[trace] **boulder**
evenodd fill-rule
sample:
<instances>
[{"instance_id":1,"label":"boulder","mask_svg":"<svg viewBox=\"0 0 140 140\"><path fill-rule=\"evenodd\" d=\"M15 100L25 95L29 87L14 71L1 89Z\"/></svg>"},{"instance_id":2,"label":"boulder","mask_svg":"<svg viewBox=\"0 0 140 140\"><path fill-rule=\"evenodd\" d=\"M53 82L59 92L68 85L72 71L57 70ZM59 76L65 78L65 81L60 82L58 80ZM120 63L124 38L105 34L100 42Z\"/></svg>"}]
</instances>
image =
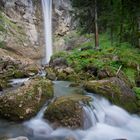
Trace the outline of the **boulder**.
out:
<instances>
[{"instance_id":1,"label":"boulder","mask_svg":"<svg viewBox=\"0 0 140 140\"><path fill-rule=\"evenodd\" d=\"M102 95L103 96L109 99L111 102L124 108L128 111L131 112L136 113L138 110L136 102L137 102L135 94L127 84L123 81L118 78L114 77L110 78L102 80L97 80L89 81L84 84L84 86L87 91Z\"/></svg>"},{"instance_id":2,"label":"boulder","mask_svg":"<svg viewBox=\"0 0 140 140\"><path fill-rule=\"evenodd\" d=\"M54 69L54 73L55 73L58 80L62 80L71 81L78 82L78 83L84 80L91 79L93 80L94 78L95 80L95 76L87 72L82 71L78 73L72 68L70 67L61 68L63 67L59 68L61 67L57 67L55 68Z\"/></svg>"},{"instance_id":3,"label":"boulder","mask_svg":"<svg viewBox=\"0 0 140 140\"><path fill-rule=\"evenodd\" d=\"M26 76L24 70L24 68L28 65L21 62L21 61L8 56L1 56L0 59L0 79L4 79L17 78L22 78Z\"/></svg>"},{"instance_id":4,"label":"boulder","mask_svg":"<svg viewBox=\"0 0 140 140\"><path fill-rule=\"evenodd\" d=\"M38 74L38 73L41 68L38 67L40 66L33 64L31 64L29 65L24 68L24 72L26 76L33 76L37 74Z\"/></svg>"},{"instance_id":5,"label":"boulder","mask_svg":"<svg viewBox=\"0 0 140 140\"><path fill-rule=\"evenodd\" d=\"M17 89L9 91L7 91L1 95L0 96L0 117L9 119L10 120L19 121L28 119L32 117L37 113L47 100L53 97L53 91L52 82L48 80L44 79L39 79L35 78L37 79L32 79L28 81L22 86Z\"/></svg>"},{"instance_id":6,"label":"boulder","mask_svg":"<svg viewBox=\"0 0 140 140\"><path fill-rule=\"evenodd\" d=\"M9 85L7 80L5 79L0 79L0 91L3 91L4 89L9 87L11 85Z\"/></svg>"},{"instance_id":7,"label":"boulder","mask_svg":"<svg viewBox=\"0 0 140 140\"><path fill-rule=\"evenodd\" d=\"M91 98L86 96L80 95L73 95L71 96L63 96L59 97L53 102L49 105L45 113L44 118L45 118L51 122L53 123L54 127L67 127L75 129L78 128L82 128L83 126L83 110L81 104L80 106L80 102L87 103L91 100Z\"/></svg>"},{"instance_id":8,"label":"boulder","mask_svg":"<svg viewBox=\"0 0 140 140\"><path fill-rule=\"evenodd\" d=\"M56 75L54 71L51 67L47 67L45 68L46 76L47 78L54 81L55 80L57 79Z\"/></svg>"}]
</instances>

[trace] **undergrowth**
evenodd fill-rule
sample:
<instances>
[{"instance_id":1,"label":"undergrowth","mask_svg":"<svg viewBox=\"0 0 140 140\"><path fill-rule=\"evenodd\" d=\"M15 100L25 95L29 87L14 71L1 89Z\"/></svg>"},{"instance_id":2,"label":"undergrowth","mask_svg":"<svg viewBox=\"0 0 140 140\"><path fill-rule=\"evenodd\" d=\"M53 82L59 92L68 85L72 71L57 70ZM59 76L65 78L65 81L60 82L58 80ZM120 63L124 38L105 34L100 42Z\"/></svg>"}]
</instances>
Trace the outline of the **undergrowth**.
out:
<instances>
[{"instance_id":1,"label":"undergrowth","mask_svg":"<svg viewBox=\"0 0 140 140\"><path fill-rule=\"evenodd\" d=\"M108 36L106 35L101 35L100 38L100 50L95 50L93 45L94 39L92 40L90 35L89 38L90 38L89 41L87 41L78 46L73 50L70 52L61 52L54 55L53 58L56 57L64 57L67 61L69 66L70 66L75 69L76 72L78 72L84 69L85 67L90 66L96 67L98 69L103 69L107 67L112 71L117 72L120 67L121 67L121 69L125 74L131 82L135 87L135 78L137 77L138 73L138 68L140 64L140 50L137 48L131 46L127 43L122 43L118 45L117 41L113 43L115 44L111 46L111 44ZM88 48L89 46L92 47L86 50L86 46ZM83 52L82 50L83 47Z\"/></svg>"}]
</instances>

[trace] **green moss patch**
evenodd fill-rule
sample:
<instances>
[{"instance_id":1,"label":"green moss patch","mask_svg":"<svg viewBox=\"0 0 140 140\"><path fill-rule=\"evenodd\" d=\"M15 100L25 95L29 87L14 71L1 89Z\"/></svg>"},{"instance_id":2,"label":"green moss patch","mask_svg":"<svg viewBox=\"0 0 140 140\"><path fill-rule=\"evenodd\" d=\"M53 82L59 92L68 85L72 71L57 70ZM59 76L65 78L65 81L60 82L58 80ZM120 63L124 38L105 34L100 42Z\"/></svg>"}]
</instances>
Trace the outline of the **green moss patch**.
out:
<instances>
[{"instance_id":1,"label":"green moss patch","mask_svg":"<svg viewBox=\"0 0 140 140\"><path fill-rule=\"evenodd\" d=\"M109 41L108 36L104 35L103 34L100 38L100 50L95 50L92 44L94 44L93 41L95 39L91 39L91 36L89 40L90 41L85 42L78 46L73 51L69 52L61 52L56 54L51 58L54 59L59 57L63 57L67 61L69 66L73 68L76 72L77 73L81 72L81 71L85 72L85 68L89 66L91 67L95 67L98 70L104 70L106 67L110 70L108 71L112 71L112 75L116 76L118 69L121 67L120 71L122 71L126 77L130 80L133 86L135 86L135 81L138 74L138 68L140 64L140 50L131 46L127 43L123 43L118 45L113 45L112 47ZM84 49L82 50L80 49L88 47L91 46L89 49ZM93 76L97 76L96 78L98 79L98 76L96 75Z\"/></svg>"},{"instance_id":2,"label":"green moss patch","mask_svg":"<svg viewBox=\"0 0 140 140\"><path fill-rule=\"evenodd\" d=\"M1 102L0 109L0 115L2 118L6 118L10 120L19 121L28 119L32 117L37 113L47 100L53 97L53 89L51 81L44 79L33 79L31 80L24 84L26 85L12 91L9 91L0 96L0 104Z\"/></svg>"},{"instance_id":3,"label":"green moss patch","mask_svg":"<svg viewBox=\"0 0 140 140\"><path fill-rule=\"evenodd\" d=\"M45 113L45 118L54 123L55 123L56 127L62 126L63 127L75 128L79 128L83 127L83 112L82 107L81 107L79 102L81 101L85 103L86 103L92 100L90 99L92 98L81 95L75 95L71 96L64 96L57 98L54 102L49 105Z\"/></svg>"}]
</instances>

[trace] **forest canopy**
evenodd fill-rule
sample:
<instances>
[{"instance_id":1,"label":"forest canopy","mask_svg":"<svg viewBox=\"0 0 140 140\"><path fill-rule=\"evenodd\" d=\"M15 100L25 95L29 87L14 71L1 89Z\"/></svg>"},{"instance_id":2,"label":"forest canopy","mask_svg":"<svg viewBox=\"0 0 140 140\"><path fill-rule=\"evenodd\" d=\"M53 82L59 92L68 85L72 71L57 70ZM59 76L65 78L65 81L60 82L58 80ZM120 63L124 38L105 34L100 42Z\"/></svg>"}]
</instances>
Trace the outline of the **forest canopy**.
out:
<instances>
[{"instance_id":1,"label":"forest canopy","mask_svg":"<svg viewBox=\"0 0 140 140\"><path fill-rule=\"evenodd\" d=\"M78 21L80 28L81 33L91 33L95 32L96 28L95 29L96 16L95 9L97 9L98 19L97 18L99 34L100 33L102 33L106 32L110 34L111 41L113 42L114 39L121 43L123 42L127 42L134 46L140 47L139 39L140 37L140 4L139 0L85 0L71 0L73 8L74 8L75 17Z\"/></svg>"}]
</instances>

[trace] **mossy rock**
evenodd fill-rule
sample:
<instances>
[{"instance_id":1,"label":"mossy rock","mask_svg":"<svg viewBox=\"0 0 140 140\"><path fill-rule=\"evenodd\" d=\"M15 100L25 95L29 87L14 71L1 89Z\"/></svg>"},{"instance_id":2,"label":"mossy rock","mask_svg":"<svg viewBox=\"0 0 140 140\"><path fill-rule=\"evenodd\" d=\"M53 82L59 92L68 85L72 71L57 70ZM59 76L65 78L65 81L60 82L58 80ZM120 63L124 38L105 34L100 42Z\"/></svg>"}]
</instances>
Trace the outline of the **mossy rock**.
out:
<instances>
[{"instance_id":1,"label":"mossy rock","mask_svg":"<svg viewBox=\"0 0 140 140\"><path fill-rule=\"evenodd\" d=\"M139 108L139 115L140 113L140 87L134 87L133 90L136 94L137 102L137 104Z\"/></svg>"},{"instance_id":2,"label":"mossy rock","mask_svg":"<svg viewBox=\"0 0 140 140\"><path fill-rule=\"evenodd\" d=\"M75 72L74 69L71 68L71 67L68 67L64 68L59 68L54 70L54 71L56 74L57 79L60 80L65 80L70 81L79 82L83 80L85 81L86 80L91 80L95 79L94 75L91 74L87 72L82 71L78 73Z\"/></svg>"},{"instance_id":3,"label":"mossy rock","mask_svg":"<svg viewBox=\"0 0 140 140\"><path fill-rule=\"evenodd\" d=\"M13 74L13 77L16 78L22 78L26 77L24 71L19 70L15 70Z\"/></svg>"},{"instance_id":4,"label":"mossy rock","mask_svg":"<svg viewBox=\"0 0 140 140\"><path fill-rule=\"evenodd\" d=\"M33 75L38 74L40 68L38 67L40 66L34 65L33 64L28 66L24 69L26 75L28 76L32 76Z\"/></svg>"},{"instance_id":5,"label":"mossy rock","mask_svg":"<svg viewBox=\"0 0 140 140\"><path fill-rule=\"evenodd\" d=\"M54 102L49 105L45 113L44 118L45 118L51 122L53 122L56 128L57 127L67 127L75 129L78 128L82 128L83 126L83 110L80 104L80 100L81 101L86 104L87 103L92 100L91 99L91 98L86 96L80 95L75 95L71 96L64 96L57 98Z\"/></svg>"},{"instance_id":6,"label":"mossy rock","mask_svg":"<svg viewBox=\"0 0 140 140\"><path fill-rule=\"evenodd\" d=\"M2 91L4 89L9 87L11 85L9 85L7 80L5 79L0 79L0 91Z\"/></svg>"},{"instance_id":7,"label":"mossy rock","mask_svg":"<svg viewBox=\"0 0 140 140\"><path fill-rule=\"evenodd\" d=\"M136 113L138 110L137 103L136 105L137 100L135 94L124 81L123 81L118 78L114 77L112 78L111 78L103 80L98 80L90 81L86 82L84 86L86 90L94 93L99 94L105 97L110 100L113 104L120 105L118 106L122 107L128 111L134 113Z\"/></svg>"},{"instance_id":8,"label":"mossy rock","mask_svg":"<svg viewBox=\"0 0 140 140\"><path fill-rule=\"evenodd\" d=\"M8 91L0 96L0 117L9 119L10 120L19 121L28 119L34 116L40 109L46 101L47 100L53 97L53 89L52 82L48 80L44 79L33 79L28 81L27 81L24 86L21 87L12 91Z\"/></svg>"},{"instance_id":9,"label":"mossy rock","mask_svg":"<svg viewBox=\"0 0 140 140\"><path fill-rule=\"evenodd\" d=\"M56 75L53 68L49 67L47 67L45 68L46 76L47 78L51 80L56 80Z\"/></svg>"}]
</instances>

